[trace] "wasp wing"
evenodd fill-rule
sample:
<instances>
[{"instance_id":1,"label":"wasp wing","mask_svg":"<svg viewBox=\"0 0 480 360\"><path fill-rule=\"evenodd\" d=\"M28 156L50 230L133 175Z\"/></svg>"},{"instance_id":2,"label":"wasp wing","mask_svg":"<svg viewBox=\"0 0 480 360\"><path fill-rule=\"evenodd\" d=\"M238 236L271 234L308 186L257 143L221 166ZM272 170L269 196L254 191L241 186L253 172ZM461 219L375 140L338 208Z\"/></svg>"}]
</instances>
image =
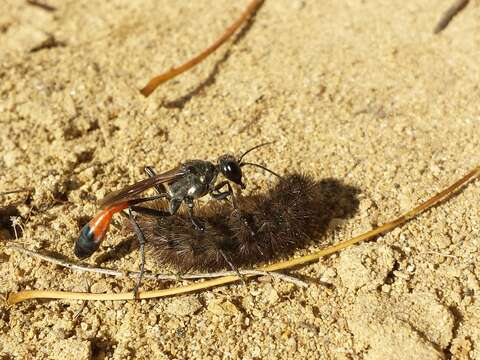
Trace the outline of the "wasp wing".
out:
<instances>
[{"instance_id":1,"label":"wasp wing","mask_svg":"<svg viewBox=\"0 0 480 360\"><path fill-rule=\"evenodd\" d=\"M179 178L185 174L185 170L180 166L169 171L154 176L143 180L119 190L110 193L104 198L100 200L99 205L103 208L114 204L131 200L135 198L135 196L150 188L154 187L156 185L169 182Z\"/></svg>"}]
</instances>

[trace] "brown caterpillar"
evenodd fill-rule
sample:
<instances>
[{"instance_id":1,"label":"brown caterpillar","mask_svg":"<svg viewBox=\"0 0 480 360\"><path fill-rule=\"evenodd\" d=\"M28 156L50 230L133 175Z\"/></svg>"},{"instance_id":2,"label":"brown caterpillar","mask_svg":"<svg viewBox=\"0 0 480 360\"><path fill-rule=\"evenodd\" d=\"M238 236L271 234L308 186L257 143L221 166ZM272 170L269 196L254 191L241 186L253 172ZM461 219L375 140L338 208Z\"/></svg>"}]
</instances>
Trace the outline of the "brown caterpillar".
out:
<instances>
[{"instance_id":1,"label":"brown caterpillar","mask_svg":"<svg viewBox=\"0 0 480 360\"><path fill-rule=\"evenodd\" d=\"M297 248L304 245L315 233L324 228L333 215L331 209L325 208L327 197L322 196L326 188L333 184L330 190L339 191L339 183L333 180L317 182L310 176L299 174L292 174L284 177L265 193L236 197L238 211L234 211L230 203L226 202L212 201L197 209L195 216L203 223L205 231L193 229L191 221L185 211L175 215L166 217L157 217L138 215L136 219L146 239L146 246L158 263L171 265L180 271L195 270L212 271L229 267L225 257L235 266L246 265L267 261L275 257L288 254ZM351 187L342 187L348 191L342 195L348 195L356 206ZM165 202L154 202L152 208L165 209ZM330 206L338 200L332 199ZM131 231L131 225L128 221L127 226Z\"/></svg>"}]
</instances>

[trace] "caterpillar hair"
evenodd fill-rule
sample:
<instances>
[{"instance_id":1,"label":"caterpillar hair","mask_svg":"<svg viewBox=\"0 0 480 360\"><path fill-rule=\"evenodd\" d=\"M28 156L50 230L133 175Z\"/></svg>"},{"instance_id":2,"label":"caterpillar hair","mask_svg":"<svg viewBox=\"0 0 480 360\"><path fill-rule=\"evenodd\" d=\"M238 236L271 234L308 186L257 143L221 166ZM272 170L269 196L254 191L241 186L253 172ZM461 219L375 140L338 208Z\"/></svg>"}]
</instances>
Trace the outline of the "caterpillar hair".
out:
<instances>
[{"instance_id":1,"label":"caterpillar hair","mask_svg":"<svg viewBox=\"0 0 480 360\"><path fill-rule=\"evenodd\" d=\"M168 264L181 271L196 270L213 271L230 267L228 261L236 266L253 264L259 262L264 262L276 257L292 253L295 249L305 244L316 231L327 222L319 198L325 183L317 182L311 177L303 174L291 174L284 177L265 193L245 196L240 195L236 199L238 211L233 210L229 202L211 201L201 207L196 207L195 217L204 224L204 231L193 228L191 220L186 212L180 212L173 216L159 217L137 215L136 219L146 239L146 247L156 261L162 264ZM157 209L165 209L166 204L162 201L152 204ZM127 223L127 227L132 229L131 224Z\"/></svg>"}]
</instances>

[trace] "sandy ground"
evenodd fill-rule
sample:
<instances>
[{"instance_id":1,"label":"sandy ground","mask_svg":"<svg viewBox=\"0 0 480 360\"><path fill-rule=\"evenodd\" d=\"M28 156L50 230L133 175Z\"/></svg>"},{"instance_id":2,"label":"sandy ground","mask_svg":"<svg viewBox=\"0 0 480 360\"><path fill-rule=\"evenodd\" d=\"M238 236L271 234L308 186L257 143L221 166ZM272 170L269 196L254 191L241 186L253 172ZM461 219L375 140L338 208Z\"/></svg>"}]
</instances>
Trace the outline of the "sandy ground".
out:
<instances>
[{"instance_id":1,"label":"sandy ground","mask_svg":"<svg viewBox=\"0 0 480 360\"><path fill-rule=\"evenodd\" d=\"M57 9L52 13L17 0L2 0L0 19L0 191L33 186L33 195L15 194L0 198L3 207L0 252L0 289L3 294L26 289L52 289L103 292L130 291L135 281L72 272L25 256L4 247L12 241L42 252L73 260L73 244L82 224L96 212L96 200L111 191L144 178L143 165L153 165L162 172L189 158L212 159L225 152L238 153L263 141L276 140L275 145L251 154L251 158L279 172L306 171L317 179L337 179L340 189L329 189L337 194L348 194L344 189L357 189L356 196L339 199L327 229L297 254L303 254L361 233L391 219L442 189L480 163L480 74L478 64L480 56L480 7L473 1L440 36L431 34L435 23L452 0L378 1L336 1L266 0L247 32L189 73L162 86L147 100L137 92L152 76L186 60L212 42L244 9L248 1L59 1L48 1ZM77 318L80 301L31 301L10 307L0 303L0 359L209 359L232 358L255 359L305 358L366 359L480 359L480 183L476 181L445 203L387 235L290 273L310 283L307 289L268 279L171 298L136 302L89 302ZM87 263L126 270L139 269L138 252L117 227L112 228L103 246ZM251 168L246 175L249 192L265 189L271 178ZM8 224L10 215L20 215L24 230L16 241ZM60 46L31 52L49 38L52 34ZM166 271L147 258L147 269L158 272ZM144 289L158 288L163 285L145 280Z\"/></svg>"}]
</instances>

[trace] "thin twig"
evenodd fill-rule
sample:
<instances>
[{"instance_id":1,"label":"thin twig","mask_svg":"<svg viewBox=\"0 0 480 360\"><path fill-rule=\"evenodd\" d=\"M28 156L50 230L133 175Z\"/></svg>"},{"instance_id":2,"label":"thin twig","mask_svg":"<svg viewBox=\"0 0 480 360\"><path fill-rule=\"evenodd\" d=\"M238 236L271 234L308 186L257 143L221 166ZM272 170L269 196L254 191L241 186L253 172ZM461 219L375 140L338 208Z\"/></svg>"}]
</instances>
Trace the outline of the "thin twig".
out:
<instances>
[{"instance_id":1,"label":"thin twig","mask_svg":"<svg viewBox=\"0 0 480 360\"><path fill-rule=\"evenodd\" d=\"M30 256L36 258L73 270L100 274L119 277L124 277L137 278L140 273L136 271L132 272L129 271L125 272L117 270L83 265L78 265L65 260L60 259L32 251L14 243L10 243L6 247ZM209 278L214 278L234 275L238 274L233 271L224 271L222 272L191 274L184 274L180 275L172 274L155 274L145 273L143 277L148 279L159 280L177 281L178 280L195 280ZM293 283L301 287L307 287L308 284L298 279L291 276L279 273L256 270L239 270L240 273L246 275L255 275L260 276L267 275L282 280Z\"/></svg>"},{"instance_id":2,"label":"thin twig","mask_svg":"<svg viewBox=\"0 0 480 360\"><path fill-rule=\"evenodd\" d=\"M47 39L42 42L29 50L30 53L34 53L45 49L51 49L57 47L65 47L66 43L62 41L58 41L54 35L49 33Z\"/></svg>"},{"instance_id":3,"label":"thin twig","mask_svg":"<svg viewBox=\"0 0 480 360\"><path fill-rule=\"evenodd\" d=\"M457 0L446 10L442 15L440 19L434 29L434 34L438 34L439 33L446 28L453 18L467 6L469 2L469 0Z\"/></svg>"},{"instance_id":4,"label":"thin twig","mask_svg":"<svg viewBox=\"0 0 480 360\"><path fill-rule=\"evenodd\" d=\"M0 192L0 196L2 196L12 194L24 192L31 192L35 189L31 188L20 188L22 189L13 190L2 192Z\"/></svg>"},{"instance_id":5,"label":"thin twig","mask_svg":"<svg viewBox=\"0 0 480 360\"><path fill-rule=\"evenodd\" d=\"M286 261L273 264L259 268L265 272L283 270L316 261L323 257L330 255L353 245L370 239L380 234L388 232L412 219L439 202L445 199L467 183L480 175L480 166L478 166L459 180L450 186L413 209L407 212L394 220L368 232L338 244L308 255ZM134 299L133 293L99 294L42 290L29 290L11 294L10 293L7 300L8 304L14 304L25 300L42 298L55 299L96 300L127 300ZM167 289L147 291L138 293L138 299L156 298L188 293L221 285L232 283L239 280L239 276L227 276L214 279L182 286ZM250 277L257 276L252 274L245 277Z\"/></svg>"},{"instance_id":6,"label":"thin twig","mask_svg":"<svg viewBox=\"0 0 480 360\"><path fill-rule=\"evenodd\" d=\"M140 90L141 94L147 97L160 85L188 70L201 62L217 49L235 33L238 28L256 12L263 2L265 0L253 0L242 14L239 19L234 22L231 26L227 28L223 35L218 39L209 47L203 51L198 55L179 66L172 68L166 72L151 79L145 87Z\"/></svg>"},{"instance_id":7,"label":"thin twig","mask_svg":"<svg viewBox=\"0 0 480 360\"><path fill-rule=\"evenodd\" d=\"M26 2L30 5L38 7L46 11L51 12L56 11L56 8L44 2L43 2L36 0L27 0Z\"/></svg>"},{"instance_id":8,"label":"thin twig","mask_svg":"<svg viewBox=\"0 0 480 360\"><path fill-rule=\"evenodd\" d=\"M452 258L458 260L458 256L452 255L451 254L447 254L435 251L426 251L428 252L424 252L424 254L431 254L440 256L445 257Z\"/></svg>"}]
</instances>

